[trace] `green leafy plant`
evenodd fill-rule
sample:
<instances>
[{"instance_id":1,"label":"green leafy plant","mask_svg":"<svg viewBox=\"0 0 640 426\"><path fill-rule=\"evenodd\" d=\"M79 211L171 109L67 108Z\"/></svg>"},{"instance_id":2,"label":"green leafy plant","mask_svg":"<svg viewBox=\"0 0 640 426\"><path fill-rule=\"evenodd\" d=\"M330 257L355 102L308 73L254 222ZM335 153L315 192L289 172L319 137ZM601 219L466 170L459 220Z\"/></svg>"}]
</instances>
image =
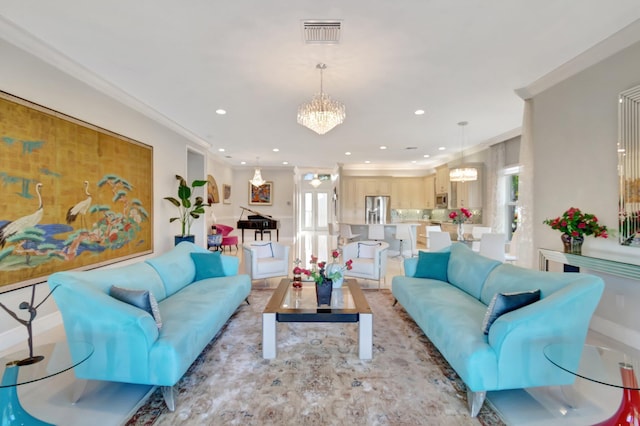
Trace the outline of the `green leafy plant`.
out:
<instances>
[{"instance_id":1,"label":"green leafy plant","mask_svg":"<svg viewBox=\"0 0 640 426\"><path fill-rule=\"evenodd\" d=\"M170 223L180 219L182 236L190 235L191 231L191 226L194 219L198 219L200 215L206 213L204 208L210 205L205 203L203 197L198 196L192 201L193 188L201 187L207 184L207 180L194 180L190 187L182 176L177 175L175 176L179 183L177 194L177 199L173 197L164 197L164 199L169 201L178 208L179 216L170 218Z\"/></svg>"}]
</instances>

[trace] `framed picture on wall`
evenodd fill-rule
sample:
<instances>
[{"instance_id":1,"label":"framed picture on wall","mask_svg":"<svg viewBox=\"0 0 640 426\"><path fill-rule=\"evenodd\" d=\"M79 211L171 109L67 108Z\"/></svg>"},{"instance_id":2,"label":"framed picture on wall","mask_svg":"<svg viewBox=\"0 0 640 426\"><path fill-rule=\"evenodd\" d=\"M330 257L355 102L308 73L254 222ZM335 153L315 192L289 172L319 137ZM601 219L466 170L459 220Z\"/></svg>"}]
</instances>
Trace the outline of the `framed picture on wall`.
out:
<instances>
[{"instance_id":1,"label":"framed picture on wall","mask_svg":"<svg viewBox=\"0 0 640 426\"><path fill-rule=\"evenodd\" d=\"M249 182L249 205L272 205L273 199L273 182L270 181L258 187L254 186Z\"/></svg>"},{"instance_id":2,"label":"framed picture on wall","mask_svg":"<svg viewBox=\"0 0 640 426\"><path fill-rule=\"evenodd\" d=\"M231 186L227 184L223 184L223 204L231 204Z\"/></svg>"}]
</instances>

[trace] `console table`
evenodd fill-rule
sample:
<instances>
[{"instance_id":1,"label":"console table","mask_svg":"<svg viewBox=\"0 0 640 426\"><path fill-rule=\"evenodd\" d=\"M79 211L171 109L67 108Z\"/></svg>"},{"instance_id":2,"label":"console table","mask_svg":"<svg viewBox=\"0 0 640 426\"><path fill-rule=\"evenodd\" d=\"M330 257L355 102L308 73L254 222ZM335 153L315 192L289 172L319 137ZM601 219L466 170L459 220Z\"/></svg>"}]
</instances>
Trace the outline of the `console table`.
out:
<instances>
[{"instance_id":1,"label":"console table","mask_svg":"<svg viewBox=\"0 0 640 426\"><path fill-rule=\"evenodd\" d=\"M543 271L548 271L549 261L553 261L567 265L587 268L594 271L601 272L625 278L640 280L640 265L632 264L588 256L566 253L559 251L547 249L539 249L539 269Z\"/></svg>"}]
</instances>

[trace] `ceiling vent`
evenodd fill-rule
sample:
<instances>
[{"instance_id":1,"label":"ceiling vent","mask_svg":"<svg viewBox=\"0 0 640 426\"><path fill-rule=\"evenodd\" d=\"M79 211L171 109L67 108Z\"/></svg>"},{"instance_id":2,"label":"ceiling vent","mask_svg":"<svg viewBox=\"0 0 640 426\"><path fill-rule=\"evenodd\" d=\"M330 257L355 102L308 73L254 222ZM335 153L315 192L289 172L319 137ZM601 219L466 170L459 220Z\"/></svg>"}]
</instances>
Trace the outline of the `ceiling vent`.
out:
<instances>
[{"instance_id":1,"label":"ceiling vent","mask_svg":"<svg viewBox=\"0 0 640 426\"><path fill-rule=\"evenodd\" d=\"M311 20L303 21L303 39L306 44L337 44L340 42L341 28L341 21L335 20L331 21Z\"/></svg>"}]
</instances>

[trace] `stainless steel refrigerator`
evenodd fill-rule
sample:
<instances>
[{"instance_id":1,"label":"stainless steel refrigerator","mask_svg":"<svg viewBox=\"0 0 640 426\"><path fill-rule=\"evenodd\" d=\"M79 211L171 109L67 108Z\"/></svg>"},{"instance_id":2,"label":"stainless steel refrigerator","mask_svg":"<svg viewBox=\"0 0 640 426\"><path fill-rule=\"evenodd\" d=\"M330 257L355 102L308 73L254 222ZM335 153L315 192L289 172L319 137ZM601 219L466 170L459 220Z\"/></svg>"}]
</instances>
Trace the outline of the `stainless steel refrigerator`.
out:
<instances>
[{"instance_id":1,"label":"stainless steel refrigerator","mask_svg":"<svg viewBox=\"0 0 640 426\"><path fill-rule=\"evenodd\" d=\"M365 224L384 224L391 222L390 196L365 196Z\"/></svg>"}]
</instances>

